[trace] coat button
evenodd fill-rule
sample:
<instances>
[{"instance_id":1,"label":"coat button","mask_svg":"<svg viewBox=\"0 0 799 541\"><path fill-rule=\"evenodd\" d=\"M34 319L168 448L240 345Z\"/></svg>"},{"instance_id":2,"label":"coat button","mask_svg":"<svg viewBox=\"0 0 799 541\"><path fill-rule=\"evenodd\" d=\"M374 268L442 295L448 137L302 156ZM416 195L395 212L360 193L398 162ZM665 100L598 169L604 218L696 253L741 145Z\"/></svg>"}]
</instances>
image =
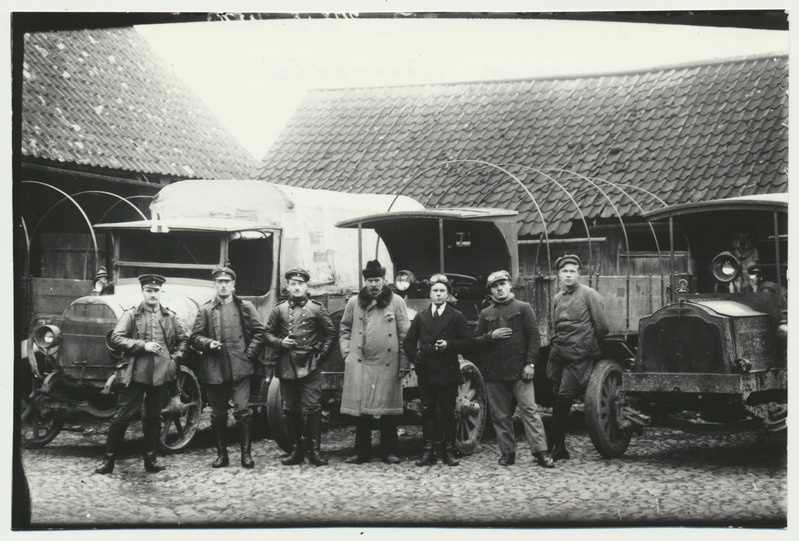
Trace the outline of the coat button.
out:
<instances>
[{"instance_id":1,"label":"coat button","mask_svg":"<svg viewBox=\"0 0 799 541\"><path fill-rule=\"evenodd\" d=\"M359 364L361 361L362 363L362 359L358 359Z\"/></svg>"},{"instance_id":2,"label":"coat button","mask_svg":"<svg viewBox=\"0 0 799 541\"><path fill-rule=\"evenodd\" d=\"M387 367L388 366L390 365L390 362L387 362L385 363Z\"/></svg>"}]
</instances>

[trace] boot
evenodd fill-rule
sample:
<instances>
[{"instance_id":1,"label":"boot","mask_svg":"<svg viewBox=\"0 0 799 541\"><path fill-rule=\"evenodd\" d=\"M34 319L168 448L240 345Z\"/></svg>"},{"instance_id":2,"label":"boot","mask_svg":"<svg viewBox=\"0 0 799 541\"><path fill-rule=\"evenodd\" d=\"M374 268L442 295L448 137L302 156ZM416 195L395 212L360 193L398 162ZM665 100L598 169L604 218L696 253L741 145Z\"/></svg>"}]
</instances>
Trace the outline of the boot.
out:
<instances>
[{"instance_id":1,"label":"boot","mask_svg":"<svg viewBox=\"0 0 799 541\"><path fill-rule=\"evenodd\" d=\"M456 458L456 450L455 446L453 442L447 442L441 444L441 455L443 463L449 466L455 466L459 465L459 461Z\"/></svg>"},{"instance_id":2,"label":"boot","mask_svg":"<svg viewBox=\"0 0 799 541\"><path fill-rule=\"evenodd\" d=\"M515 464L515 453L511 453L507 454L502 454L498 460L498 464L502 466L507 466Z\"/></svg>"},{"instance_id":3,"label":"boot","mask_svg":"<svg viewBox=\"0 0 799 541\"><path fill-rule=\"evenodd\" d=\"M554 468L555 466L554 460L548 451L544 451L534 452L534 456L539 466L546 468Z\"/></svg>"},{"instance_id":4,"label":"boot","mask_svg":"<svg viewBox=\"0 0 799 541\"><path fill-rule=\"evenodd\" d=\"M240 425L240 436L241 458L241 466L248 469L254 468L254 462L251 456L251 435L249 423Z\"/></svg>"},{"instance_id":5,"label":"boot","mask_svg":"<svg viewBox=\"0 0 799 541\"><path fill-rule=\"evenodd\" d=\"M158 445L161 426L159 421L143 422L143 429L145 442L144 465L146 471L150 473L157 473L165 469L165 465L158 462L156 451Z\"/></svg>"},{"instance_id":6,"label":"boot","mask_svg":"<svg viewBox=\"0 0 799 541\"><path fill-rule=\"evenodd\" d=\"M436 458L434 451L434 442L426 439L424 446L424 450L422 455L419 460L415 462L415 466L426 466L435 464Z\"/></svg>"},{"instance_id":7,"label":"boot","mask_svg":"<svg viewBox=\"0 0 799 541\"><path fill-rule=\"evenodd\" d=\"M401 459L396 454L396 449L398 445L397 420L396 416L382 416L380 424L380 449L383 462L389 464L397 464L401 463Z\"/></svg>"},{"instance_id":8,"label":"boot","mask_svg":"<svg viewBox=\"0 0 799 541\"><path fill-rule=\"evenodd\" d=\"M229 466L229 458L226 443L225 434L227 427L227 419L220 419L218 420L212 420L211 424L216 444L217 454L217 458L212 464L212 468L217 468Z\"/></svg>"},{"instance_id":9,"label":"boot","mask_svg":"<svg viewBox=\"0 0 799 541\"><path fill-rule=\"evenodd\" d=\"M299 411L290 410L286 415L287 427L289 439L292 443L292 451L288 457L281 459L282 465L295 465L302 464L304 460L304 455L302 441L302 419Z\"/></svg>"},{"instance_id":10,"label":"boot","mask_svg":"<svg viewBox=\"0 0 799 541\"><path fill-rule=\"evenodd\" d=\"M554 460L563 460L571 458L565 445L565 439L566 427L571 408L571 397L562 395L556 395L554 401L548 441L551 442L550 452L551 456Z\"/></svg>"},{"instance_id":11,"label":"boot","mask_svg":"<svg viewBox=\"0 0 799 541\"><path fill-rule=\"evenodd\" d=\"M123 440L128 424L112 424L109 429L107 436L105 452L102 463L95 469L95 473L102 474L109 474L113 472L115 464L115 455Z\"/></svg>"},{"instance_id":12,"label":"boot","mask_svg":"<svg viewBox=\"0 0 799 541\"><path fill-rule=\"evenodd\" d=\"M307 415L307 419L306 428L308 436L308 461L315 466L327 465L329 460L321 454L321 413L313 413Z\"/></svg>"}]
</instances>

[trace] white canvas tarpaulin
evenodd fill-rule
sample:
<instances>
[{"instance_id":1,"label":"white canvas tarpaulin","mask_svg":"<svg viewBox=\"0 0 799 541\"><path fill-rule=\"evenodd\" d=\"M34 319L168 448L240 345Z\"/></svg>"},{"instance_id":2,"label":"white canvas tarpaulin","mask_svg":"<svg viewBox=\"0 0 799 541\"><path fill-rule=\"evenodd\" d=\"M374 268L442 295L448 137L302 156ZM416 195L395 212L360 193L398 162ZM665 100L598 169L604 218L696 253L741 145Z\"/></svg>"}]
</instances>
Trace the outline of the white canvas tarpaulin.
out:
<instances>
[{"instance_id":1,"label":"white canvas tarpaulin","mask_svg":"<svg viewBox=\"0 0 799 541\"><path fill-rule=\"evenodd\" d=\"M290 268L299 267L307 269L311 275L310 289L313 294L328 293L357 288L359 281L357 230L336 228L334 224L343 220L375 213L424 209L423 205L409 197L383 194L354 194L324 190L306 189L252 180L186 180L166 186L156 196L150 204L151 218L168 226L171 220L208 220L208 223L226 220L239 224L250 222L259 226L273 224L283 229L280 256L281 274ZM376 255L377 237L373 230L363 229L363 264L376 256L387 269L387 278L393 279L389 255L381 242Z\"/></svg>"}]
</instances>

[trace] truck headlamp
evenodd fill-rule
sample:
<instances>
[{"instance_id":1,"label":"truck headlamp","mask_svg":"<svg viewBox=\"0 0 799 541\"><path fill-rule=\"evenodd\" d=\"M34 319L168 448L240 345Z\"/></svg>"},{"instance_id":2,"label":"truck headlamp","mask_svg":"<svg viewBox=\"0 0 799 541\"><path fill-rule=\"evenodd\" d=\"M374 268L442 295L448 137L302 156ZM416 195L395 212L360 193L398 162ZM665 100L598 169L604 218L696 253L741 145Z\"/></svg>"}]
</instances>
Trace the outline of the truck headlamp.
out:
<instances>
[{"instance_id":1,"label":"truck headlamp","mask_svg":"<svg viewBox=\"0 0 799 541\"><path fill-rule=\"evenodd\" d=\"M740 275L742 265L737 258L731 253L726 251L715 256L712 262L711 267L712 272L716 280L723 283L727 283L732 281Z\"/></svg>"},{"instance_id":2,"label":"truck headlamp","mask_svg":"<svg viewBox=\"0 0 799 541\"><path fill-rule=\"evenodd\" d=\"M43 350L48 350L58 345L60 336L60 330L57 326L51 325L42 325L34 330L32 337L36 346Z\"/></svg>"},{"instance_id":3,"label":"truck headlamp","mask_svg":"<svg viewBox=\"0 0 799 541\"><path fill-rule=\"evenodd\" d=\"M401 270L395 277L395 286L398 291L405 291L409 289L415 282L415 277L412 272L405 270Z\"/></svg>"}]
</instances>

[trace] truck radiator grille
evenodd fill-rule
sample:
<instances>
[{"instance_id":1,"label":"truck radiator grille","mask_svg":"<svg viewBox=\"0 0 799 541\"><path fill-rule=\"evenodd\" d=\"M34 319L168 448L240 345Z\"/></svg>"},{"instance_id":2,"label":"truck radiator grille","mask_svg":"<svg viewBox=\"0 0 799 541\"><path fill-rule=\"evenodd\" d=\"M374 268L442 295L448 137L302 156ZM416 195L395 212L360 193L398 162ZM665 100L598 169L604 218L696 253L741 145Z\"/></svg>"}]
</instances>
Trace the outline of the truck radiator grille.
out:
<instances>
[{"instance_id":1,"label":"truck radiator grille","mask_svg":"<svg viewBox=\"0 0 799 541\"><path fill-rule=\"evenodd\" d=\"M659 372L707 373L725 373L722 352L721 336L719 328L697 317L683 315L679 317L666 317L644 329L643 340L642 370L646 371Z\"/></svg>"}]
</instances>

